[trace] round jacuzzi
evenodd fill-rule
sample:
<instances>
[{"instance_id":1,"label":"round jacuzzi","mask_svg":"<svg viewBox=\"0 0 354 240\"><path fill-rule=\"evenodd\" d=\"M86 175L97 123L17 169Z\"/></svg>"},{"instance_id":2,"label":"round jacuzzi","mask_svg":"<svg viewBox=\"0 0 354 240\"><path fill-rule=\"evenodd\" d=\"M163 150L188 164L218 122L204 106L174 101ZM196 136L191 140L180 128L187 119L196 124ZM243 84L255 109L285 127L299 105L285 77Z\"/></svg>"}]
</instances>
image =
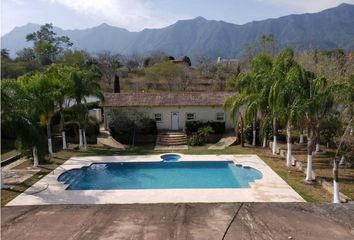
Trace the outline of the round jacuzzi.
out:
<instances>
[{"instance_id":1,"label":"round jacuzzi","mask_svg":"<svg viewBox=\"0 0 354 240\"><path fill-rule=\"evenodd\" d=\"M161 158L161 160L162 158L164 162L174 162L178 161L181 157L180 155L176 154L164 154L160 156Z\"/></svg>"}]
</instances>

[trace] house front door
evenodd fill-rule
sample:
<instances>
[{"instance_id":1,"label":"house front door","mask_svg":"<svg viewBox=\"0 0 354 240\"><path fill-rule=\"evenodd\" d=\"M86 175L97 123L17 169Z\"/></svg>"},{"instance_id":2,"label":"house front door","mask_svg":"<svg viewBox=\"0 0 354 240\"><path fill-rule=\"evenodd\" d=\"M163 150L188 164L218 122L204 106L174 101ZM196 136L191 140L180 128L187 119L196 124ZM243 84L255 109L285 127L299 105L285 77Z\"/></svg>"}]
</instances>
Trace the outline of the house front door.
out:
<instances>
[{"instance_id":1,"label":"house front door","mask_svg":"<svg viewBox=\"0 0 354 240\"><path fill-rule=\"evenodd\" d=\"M179 113L177 112L172 112L171 115L171 129L174 130L178 130L179 128Z\"/></svg>"}]
</instances>

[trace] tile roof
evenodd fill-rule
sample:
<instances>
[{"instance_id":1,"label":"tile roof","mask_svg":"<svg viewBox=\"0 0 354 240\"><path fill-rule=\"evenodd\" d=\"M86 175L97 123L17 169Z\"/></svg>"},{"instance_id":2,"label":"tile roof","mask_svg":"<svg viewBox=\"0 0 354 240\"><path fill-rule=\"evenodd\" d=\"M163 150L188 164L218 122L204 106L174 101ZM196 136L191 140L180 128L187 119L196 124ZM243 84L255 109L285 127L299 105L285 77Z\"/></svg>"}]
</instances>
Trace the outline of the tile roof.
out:
<instances>
[{"instance_id":1,"label":"tile roof","mask_svg":"<svg viewBox=\"0 0 354 240\"><path fill-rule=\"evenodd\" d=\"M221 106L224 102L226 98L236 94L233 92L169 92L147 93L143 93L127 92L125 93L104 93L105 101L101 106L106 107L122 107L145 106Z\"/></svg>"}]
</instances>

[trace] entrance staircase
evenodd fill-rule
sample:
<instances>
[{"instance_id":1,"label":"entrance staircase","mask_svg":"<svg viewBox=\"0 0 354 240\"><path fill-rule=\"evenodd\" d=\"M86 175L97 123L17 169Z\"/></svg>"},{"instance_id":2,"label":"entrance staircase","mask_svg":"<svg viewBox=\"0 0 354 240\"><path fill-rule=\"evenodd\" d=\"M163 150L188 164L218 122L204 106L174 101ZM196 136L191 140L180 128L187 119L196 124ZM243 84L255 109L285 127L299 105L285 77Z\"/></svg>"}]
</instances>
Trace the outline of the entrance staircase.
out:
<instances>
[{"instance_id":1,"label":"entrance staircase","mask_svg":"<svg viewBox=\"0 0 354 240\"><path fill-rule=\"evenodd\" d=\"M176 131L164 131L158 133L156 144L158 146L170 146L187 145L187 136L184 132Z\"/></svg>"}]
</instances>

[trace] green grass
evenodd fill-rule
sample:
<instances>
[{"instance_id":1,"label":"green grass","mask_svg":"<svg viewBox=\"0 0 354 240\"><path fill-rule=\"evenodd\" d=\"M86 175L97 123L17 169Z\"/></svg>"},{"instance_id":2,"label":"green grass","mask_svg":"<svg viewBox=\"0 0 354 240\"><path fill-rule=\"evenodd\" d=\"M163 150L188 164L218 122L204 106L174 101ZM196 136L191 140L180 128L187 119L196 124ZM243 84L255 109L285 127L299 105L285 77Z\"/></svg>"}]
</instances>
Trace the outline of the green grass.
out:
<instances>
[{"instance_id":1,"label":"green grass","mask_svg":"<svg viewBox=\"0 0 354 240\"><path fill-rule=\"evenodd\" d=\"M309 185L304 181L305 177L304 173L294 168L290 169L285 168L285 160L278 156L272 156L269 149L248 147L232 146L223 150L208 150L208 146L200 146L196 147L191 147L187 150L179 151L170 151L185 154L256 154L261 158L283 179L308 202L331 202L331 195L325 191L319 184ZM137 155L158 154L163 152L154 151L154 145L150 145L130 147L122 151L113 151L110 149L105 147L93 145L86 150L81 150L81 151L70 149L66 151L60 151L55 153L55 157L51 159L46 159L46 162L42 162L40 167L41 171L21 184L14 186L14 190L1 190L1 205L3 206L36 182L42 177L47 174L73 156L101 156L124 155ZM31 166L31 161L29 160L16 167L18 169L22 169Z\"/></svg>"}]
</instances>

